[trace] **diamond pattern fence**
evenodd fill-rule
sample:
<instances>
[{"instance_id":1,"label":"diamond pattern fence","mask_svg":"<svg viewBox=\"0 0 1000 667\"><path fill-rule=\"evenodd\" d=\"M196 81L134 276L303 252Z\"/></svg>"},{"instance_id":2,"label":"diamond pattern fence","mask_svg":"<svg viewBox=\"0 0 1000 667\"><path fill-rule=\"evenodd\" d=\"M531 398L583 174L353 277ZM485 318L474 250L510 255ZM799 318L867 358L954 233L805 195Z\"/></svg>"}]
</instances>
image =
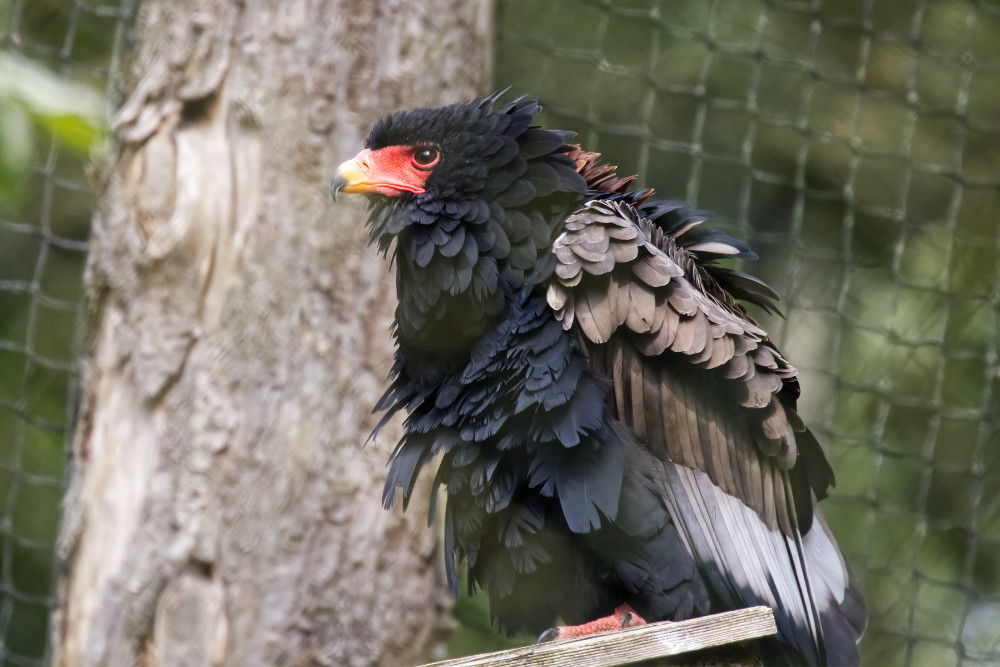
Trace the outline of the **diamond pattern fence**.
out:
<instances>
[{"instance_id":1,"label":"diamond pattern fence","mask_svg":"<svg viewBox=\"0 0 1000 667\"><path fill-rule=\"evenodd\" d=\"M0 4L0 317L0 663L7 665L39 665L48 662L47 632L57 566L54 555L60 503L64 485L66 440L75 407L75 356L82 302L82 277L93 201L85 174L90 148L99 138L105 115L105 90L114 42L121 38L129 11L126 5L103 5L77 0L17 0Z\"/></svg>"},{"instance_id":2,"label":"diamond pattern fence","mask_svg":"<svg viewBox=\"0 0 1000 667\"><path fill-rule=\"evenodd\" d=\"M964 0L738 0L534 1L501 2L496 80L539 95L548 110L547 124L576 129L582 142L668 197L688 199L719 214L727 227L750 241L762 258L751 267L784 295L785 318L762 318L790 360L803 370L803 414L825 444L840 482L825 511L846 553L866 584L872 620L861 650L864 664L964 665L1000 663L1000 368L997 357L1000 295L1000 3Z\"/></svg>"}]
</instances>

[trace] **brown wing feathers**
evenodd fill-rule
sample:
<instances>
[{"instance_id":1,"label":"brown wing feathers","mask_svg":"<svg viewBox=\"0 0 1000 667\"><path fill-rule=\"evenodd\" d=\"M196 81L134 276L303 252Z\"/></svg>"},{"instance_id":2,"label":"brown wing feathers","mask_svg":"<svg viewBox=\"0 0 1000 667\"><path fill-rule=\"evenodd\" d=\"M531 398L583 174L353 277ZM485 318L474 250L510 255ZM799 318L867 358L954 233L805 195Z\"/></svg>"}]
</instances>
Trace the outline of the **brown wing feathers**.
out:
<instances>
[{"instance_id":1,"label":"brown wing feathers","mask_svg":"<svg viewBox=\"0 0 1000 667\"><path fill-rule=\"evenodd\" d=\"M805 488L792 500L785 472L797 463L796 431L804 429L796 414L779 397L786 379L794 378L796 371L770 344L764 331L741 310L692 285L680 264L685 260L684 251L626 202L594 201L567 219L564 233L555 241L556 279L549 285L548 302L567 330L576 324L593 346L609 344L609 372L618 388L618 415L633 427L640 439L671 460L706 472L725 492L740 498L772 527L779 526L786 535L793 534L797 516L811 515L812 500ZM825 488L811 490L819 497Z\"/></svg>"},{"instance_id":2,"label":"brown wing feathers","mask_svg":"<svg viewBox=\"0 0 1000 667\"><path fill-rule=\"evenodd\" d=\"M617 176L616 171L617 167L613 165L603 164L598 161L600 157L600 153L584 151L579 145L574 145L573 149L568 155L576 164L577 170L584 178L590 189L608 193L624 193L637 177L633 175L622 177Z\"/></svg>"}]
</instances>

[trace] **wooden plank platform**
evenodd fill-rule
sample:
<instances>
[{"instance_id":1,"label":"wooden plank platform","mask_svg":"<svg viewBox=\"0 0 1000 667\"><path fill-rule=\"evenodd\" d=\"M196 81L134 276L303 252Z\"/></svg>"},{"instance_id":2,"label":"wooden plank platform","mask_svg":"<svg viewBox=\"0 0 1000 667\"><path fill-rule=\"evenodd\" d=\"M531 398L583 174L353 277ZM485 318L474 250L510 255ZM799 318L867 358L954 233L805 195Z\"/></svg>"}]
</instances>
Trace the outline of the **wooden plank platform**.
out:
<instances>
[{"instance_id":1,"label":"wooden plank platform","mask_svg":"<svg viewBox=\"0 0 1000 667\"><path fill-rule=\"evenodd\" d=\"M673 623L664 622L582 637L538 644L491 653L431 663L422 667L611 667L701 650L773 635L777 632L772 610L765 605Z\"/></svg>"}]
</instances>

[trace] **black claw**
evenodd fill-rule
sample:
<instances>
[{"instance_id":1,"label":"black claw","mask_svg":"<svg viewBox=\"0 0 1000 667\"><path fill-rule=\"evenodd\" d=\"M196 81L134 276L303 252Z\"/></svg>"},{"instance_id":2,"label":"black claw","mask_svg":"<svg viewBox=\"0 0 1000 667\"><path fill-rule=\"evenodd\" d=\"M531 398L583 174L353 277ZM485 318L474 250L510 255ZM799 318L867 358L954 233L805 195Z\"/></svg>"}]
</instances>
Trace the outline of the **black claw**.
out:
<instances>
[{"instance_id":1,"label":"black claw","mask_svg":"<svg viewBox=\"0 0 1000 667\"><path fill-rule=\"evenodd\" d=\"M622 615L620 627L623 629L629 627L633 619L633 614L629 612L626 612Z\"/></svg>"},{"instance_id":2,"label":"black claw","mask_svg":"<svg viewBox=\"0 0 1000 667\"><path fill-rule=\"evenodd\" d=\"M542 643L551 641L555 640L559 638L559 628L554 627L548 629L541 634L538 639L536 643Z\"/></svg>"}]
</instances>

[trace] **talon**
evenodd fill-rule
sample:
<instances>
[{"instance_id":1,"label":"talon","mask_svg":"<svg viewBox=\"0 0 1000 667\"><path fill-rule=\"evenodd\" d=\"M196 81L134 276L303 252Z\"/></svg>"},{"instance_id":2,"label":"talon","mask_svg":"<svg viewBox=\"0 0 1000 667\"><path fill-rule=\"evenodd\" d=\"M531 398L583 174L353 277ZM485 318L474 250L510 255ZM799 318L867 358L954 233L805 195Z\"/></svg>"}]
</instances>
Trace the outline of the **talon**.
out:
<instances>
[{"instance_id":1,"label":"talon","mask_svg":"<svg viewBox=\"0 0 1000 667\"><path fill-rule=\"evenodd\" d=\"M555 627L545 630L539 637L536 643L542 643L557 640L560 636L560 628Z\"/></svg>"},{"instance_id":2,"label":"talon","mask_svg":"<svg viewBox=\"0 0 1000 667\"><path fill-rule=\"evenodd\" d=\"M614 616L620 618L620 626L622 629L630 627L637 627L646 624L646 621L640 616L627 604L616 607Z\"/></svg>"}]
</instances>

